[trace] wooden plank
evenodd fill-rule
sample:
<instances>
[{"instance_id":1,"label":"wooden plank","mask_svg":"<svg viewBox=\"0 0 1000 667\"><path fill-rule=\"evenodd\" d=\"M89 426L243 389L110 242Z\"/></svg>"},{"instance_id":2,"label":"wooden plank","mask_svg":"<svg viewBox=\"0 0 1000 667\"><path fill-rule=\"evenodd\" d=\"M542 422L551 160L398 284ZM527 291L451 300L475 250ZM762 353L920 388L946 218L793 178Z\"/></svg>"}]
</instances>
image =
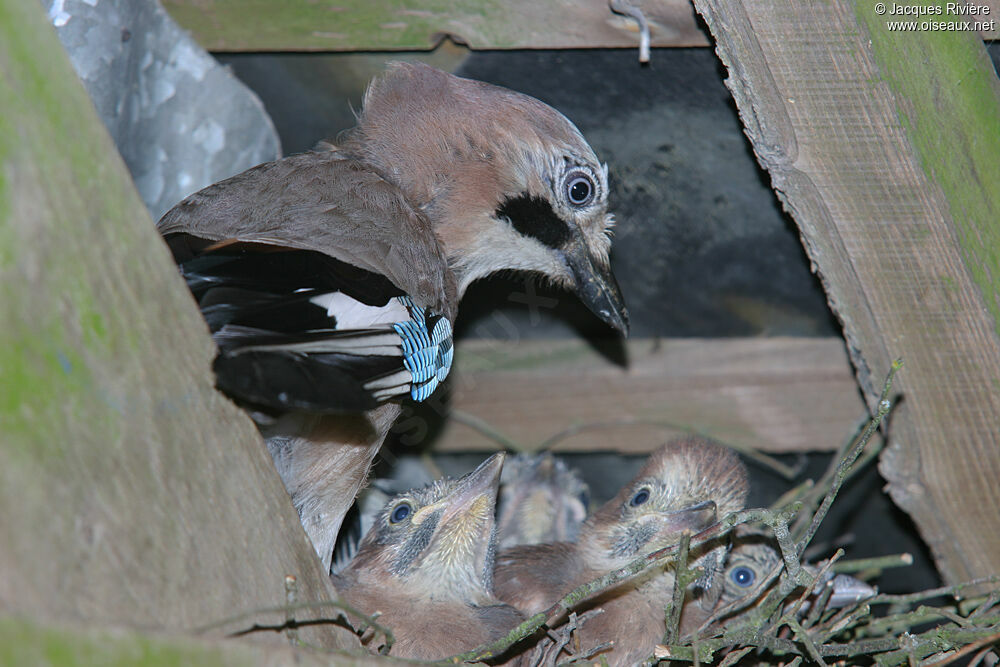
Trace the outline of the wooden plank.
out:
<instances>
[{"instance_id":1,"label":"wooden plank","mask_svg":"<svg viewBox=\"0 0 1000 667\"><path fill-rule=\"evenodd\" d=\"M953 582L1000 572L1000 428L1000 338L998 334L1000 275L1000 186L1000 84L978 35L968 31L891 31L872 3L837 0L800 7L760 1L695 0L717 40L717 52L730 71L729 85L760 161L770 173L776 191L800 227L808 253L819 270L832 305L843 322L856 372L870 405L875 401L882 377L894 356L906 360L896 386L904 398L890 419L890 443L879 466L894 500L911 515L947 580ZM945 10L944 3L921 3Z\"/></svg>"},{"instance_id":2,"label":"wooden plank","mask_svg":"<svg viewBox=\"0 0 1000 667\"><path fill-rule=\"evenodd\" d=\"M0 0L0 516L0 598L5 613L20 617L182 632L247 611L285 604L285 575L297 576L299 602L326 601L335 595L252 421L215 389L210 367L215 350L201 316L136 191L126 169L38 2ZM300 627L304 643L361 650L355 635L328 623ZM284 613L269 613L216 630L214 636L260 623L283 623ZM255 633L255 640L288 645L281 633ZM329 616L329 609L302 610L300 620ZM45 659L78 654L64 644Z\"/></svg>"},{"instance_id":3,"label":"wooden plank","mask_svg":"<svg viewBox=\"0 0 1000 667\"><path fill-rule=\"evenodd\" d=\"M297 0L163 0L164 8L207 49L217 51L282 51L425 50L435 47L445 36L476 49L556 48L622 48L639 46L636 21L611 13L606 0L441 0L340 0L334 3ZM645 0L638 2L650 25L651 46L708 46L708 39L696 22L693 10L688 0Z\"/></svg>"},{"instance_id":4,"label":"wooden plank","mask_svg":"<svg viewBox=\"0 0 1000 667\"><path fill-rule=\"evenodd\" d=\"M15 616L0 615L0 665L57 665L64 667L75 665L143 665L149 666L178 665L189 667L328 667L375 667L387 664L387 659L380 656L367 656L359 650L353 655L338 655L334 663L329 653L313 650L307 647L265 643L234 640L230 638L209 638L175 633L169 634L146 630L138 631L42 621ZM391 663L399 666L424 664L396 658Z\"/></svg>"},{"instance_id":5,"label":"wooden plank","mask_svg":"<svg viewBox=\"0 0 1000 667\"><path fill-rule=\"evenodd\" d=\"M627 367L614 363L582 341L524 341L515 343L489 340L464 340L457 348L450 409L481 421L525 448L534 448L567 428L574 432L555 444L556 451L610 450L647 453L672 436L691 429L727 442L752 446L770 452L836 449L850 435L865 412L842 340L829 338L757 338L753 339L690 339L630 340L627 345ZM457 419L449 419L434 447L441 450L488 450L497 448L496 441Z\"/></svg>"}]
</instances>

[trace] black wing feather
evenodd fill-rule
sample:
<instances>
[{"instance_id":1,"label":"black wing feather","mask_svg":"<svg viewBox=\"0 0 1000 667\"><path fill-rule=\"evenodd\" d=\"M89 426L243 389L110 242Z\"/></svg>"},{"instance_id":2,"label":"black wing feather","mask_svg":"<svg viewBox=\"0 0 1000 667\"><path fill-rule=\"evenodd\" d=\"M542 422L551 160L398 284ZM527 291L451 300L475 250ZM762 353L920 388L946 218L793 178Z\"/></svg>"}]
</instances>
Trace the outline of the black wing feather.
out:
<instances>
[{"instance_id":1,"label":"black wing feather","mask_svg":"<svg viewBox=\"0 0 1000 667\"><path fill-rule=\"evenodd\" d=\"M347 338L357 340L369 336L385 336L392 328L337 330L338 321L310 299L322 294L340 292L368 306L381 307L405 293L384 277L318 252L239 242L199 247L184 243L181 252L171 243L188 286L195 297L220 349L214 364L218 387L235 398L257 405L281 410L296 409L322 413L372 410L380 402L363 386L366 382L404 369L401 356L331 352L298 352L279 349L284 346ZM270 345L278 349L247 349ZM192 248L205 254L192 256Z\"/></svg>"},{"instance_id":2,"label":"black wing feather","mask_svg":"<svg viewBox=\"0 0 1000 667\"><path fill-rule=\"evenodd\" d=\"M301 289L314 289L317 293L340 291L367 305L384 306L392 297L401 296L405 293L385 277L356 267L319 252L304 250L285 250L261 252L259 244L247 245L234 244L208 254L190 259L181 264L181 271L188 282L189 287L199 300L211 289L221 287L239 287L274 294L295 292Z\"/></svg>"},{"instance_id":3,"label":"black wing feather","mask_svg":"<svg viewBox=\"0 0 1000 667\"><path fill-rule=\"evenodd\" d=\"M203 315L213 334L227 325L233 325L288 334L310 330L335 327L337 321L329 317L326 310L309 301L318 294L315 290L311 290L287 294L277 294L238 288L219 287L211 289L199 303Z\"/></svg>"}]
</instances>

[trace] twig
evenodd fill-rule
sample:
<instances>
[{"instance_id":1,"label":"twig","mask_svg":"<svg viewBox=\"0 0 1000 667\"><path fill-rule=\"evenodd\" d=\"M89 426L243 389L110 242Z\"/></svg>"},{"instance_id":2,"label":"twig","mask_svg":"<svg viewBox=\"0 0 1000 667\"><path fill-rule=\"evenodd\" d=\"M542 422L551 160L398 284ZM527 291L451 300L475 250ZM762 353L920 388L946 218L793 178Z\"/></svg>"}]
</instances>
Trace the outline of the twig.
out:
<instances>
[{"instance_id":1,"label":"twig","mask_svg":"<svg viewBox=\"0 0 1000 667\"><path fill-rule=\"evenodd\" d=\"M593 658L593 656L610 648L613 646L613 642L606 642L596 646L566 662L559 663L559 667L577 664L581 662L588 661Z\"/></svg>"},{"instance_id":2,"label":"twig","mask_svg":"<svg viewBox=\"0 0 1000 667\"><path fill-rule=\"evenodd\" d=\"M998 663L996 656L993 652L993 647L987 647L974 656L967 667L977 667L981 664L986 664L988 667L992 667ZM994 659L990 661L986 660L991 657Z\"/></svg>"},{"instance_id":3,"label":"twig","mask_svg":"<svg viewBox=\"0 0 1000 667\"><path fill-rule=\"evenodd\" d=\"M674 567L675 571L674 585L670 606L665 612L665 632L663 636L662 643L666 645L672 644L676 641L681 613L686 592L688 585L698 578L697 569L687 567L691 535L689 531L684 531L681 536Z\"/></svg>"},{"instance_id":4,"label":"twig","mask_svg":"<svg viewBox=\"0 0 1000 667\"><path fill-rule=\"evenodd\" d=\"M944 645L966 645L985 641L989 643L997 642L1000 638L996 626L987 628L965 629L951 627L935 627L919 635L903 633L900 639L900 649L876 656L876 662L880 665L892 666L901 664L905 661L918 660L923 656L930 656L940 653L939 649ZM946 657L950 658L955 654L950 654Z\"/></svg>"},{"instance_id":5,"label":"twig","mask_svg":"<svg viewBox=\"0 0 1000 667\"><path fill-rule=\"evenodd\" d=\"M808 633L793 616L788 615L783 620L793 631L793 632L803 644L810 655L821 667L827 667L826 663L822 658L820 652L815 643Z\"/></svg>"},{"instance_id":6,"label":"twig","mask_svg":"<svg viewBox=\"0 0 1000 667\"><path fill-rule=\"evenodd\" d=\"M797 486L787 491L771 504L770 508L773 510L788 506L794 502L801 502L801 499L807 495L814 487L815 483L812 479L808 479Z\"/></svg>"},{"instance_id":7,"label":"twig","mask_svg":"<svg viewBox=\"0 0 1000 667\"><path fill-rule=\"evenodd\" d=\"M797 539L801 538L804 531L823 497L828 493L835 479L837 467L842 460L848 455L853 445L861 435L865 427L872 417L867 413L857 424L851 435L839 446L835 454L831 459L827 468L816 483L811 491L803 495L802 499L805 510L796 520L792 526L792 533Z\"/></svg>"},{"instance_id":8,"label":"twig","mask_svg":"<svg viewBox=\"0 0 1000 667\"><path fill-rule=\"evenodd\" d=\"M573 634L577 632L579 628L590 619L605 612L599 607L579 614L573 611L569 615L568 622L557 632L553 630L547 630L547 634L551 640L551 643L541 642L535 647L534 651L539 654L538 664L551 664L555 665L561 652L564 651L573 638ZM560 664L571 664L583 655L593 656L592 652L582 650L579 644L579 635L577 635L577 642L572 651L567 651L569 660ZM546 656L550 657L547 661Z\"/></svg>"},{"instance_id":9,"label":"twig","mask_svg":"<svg viewBox=\"0 0 1000 667\"><path fill-rule=\"evenodd\" d=\"M984 615L987 612L993 609L1000 600L1000 591L992 591L986 598L977 608L968 615L968 619L977 619Z\"/></svg>"},{"instance_id":10,"label":"twig","mask_svg":"<svg viewBox=\"0 0 1000 667\"><path fill-rule=\"evenodd\" d=\"M882 618L874 618L868 623L867 630L872 631L889 630L895 626L900 625L907 627L911 627L923 623L939 620L946 617L936 608L922 605L915 610Z\"/></svg>"},{"instance_id":11,"label":"twig","mask_svg":"<svg viewBox=\"0 0 1000 667\"><path fill-rule=\"evenodd\" d=\"M835 573L850 573L870 570L877 571L898 567L909 566L913 564L913 555L905 553L862 559L853 559L843 560L835 564L831 570Z\"/></svg>"},{"instance_id":12,"label":"twig","mask_svg":"<svg viewBox=\"0 0 1000 667\"><path fill-rule=\"evenodd\" d=\"M851 607L846 607L823 623L819 627L822 633L821 636L823 644L824 643L844 630L854 625L861 619L870 615L870 605L864 604L852 609Z\"/></svg>"},{"instance_id":13,"label":"twig","mask_svg":"<svg viewBox=\"0 0 1000 667\"><path fill-rule=\"evenodd\" d=\"M538 445L538 449L543 450L549 449L561 441L586 431L610 429L621 426L645 425L660 427L684 433L692 433L709 438L712 436L691 429L686 425L666 420L630 417L619 418L576 424L562 430L551 436ZM724 445L745 456L755 462L789 480L793 479L802 471L798 468L789 466L777 459L761 452L752 447L738 443L719 441Z\"/></svg>"},{"instance_id":14,"label":"twig","mask_svg":"<svg viewBox=\"0 0 1000 667\"><path fill-rule=\"evenodd\" d=\"M791 538L787 522L781 522L771 526L780 550L790 579L799 585L809 586L813 584L814 578L801 565L800 559L801 553L797 549Z\"/></svg>"},{"instance_id":15,"label":"twig","mask_svg":"<svg viewBox=\"0 0 1000 667\"><path fill-rule=\"evenodd\" d=\"M830 489L824 498L819 508L815 513L805 534L799 542L797 555L801 556L818 529L819 525L825 517L840 488L847 476L852 466L878 428L884 418L890 410L892 405L888 398L895 374L902 365L902 359L897 359L892 364L883 386L882 392L878 401L876 415L868 422L857 443L848 455L840 460Z\"/></svg>"},{"instance_id":16,"label":"twig","mask_svg":"<svg viewBox=\"0 0 1000 667\"><path fill-rule=\"evenodd\" d=\"M358 632L363 633L369 628L384 636L389 648L395 640L391 630L375 622L376 616L369 616L345 602L339 600L331 601L305 602L289 605L285 605L259 608L237 614L209 624L193 629L191 634L203 634L241 621L253 619L263 614L282 613L286 614L300 610L337 609L361 620L362 624ZM334 623L336 619L330 619L324 622ZM303 621L295 621L301 625Z\"/></svg>"},{"instance_id":17,"label":"twig","mask_svg":"<svg viewBox=\"0 0 1000 667\"><path fill-rule=\"evenodd\" d=\"M817 573L813 576L812 581L802 592L786 614L794 618L798 618L800 609L807 598L813 595L815 590L815 582L822 581L825 575L834 562L836 562L844 553L843 549L839 549L830 559L828 559Z\"/></svg>"},{"instance_id":18,"label":"twig","mask_svg":"<svg viewBox=\"0 0 1000 667\"><path fill-rule=\"evenodd\" d=\"M997 574L952 585L910 594L880 594L869 600L869 604L908 604L942 596L952 596L959 597L961 592L967 588L1000 582L1000 574Z\"/></svg>"},{"instance_id":19,"label":"twig","mask_svg":"<svg viewBox=\"0 0 1000 667\"><path fill-rule=\"evenodd\" d=\"M561 638L554 632L550 630L546 632L554 642L552 650L554 660L569 643L572 639L573 632L577 630L577 613L571 612L568 617L568 621L562 632ZM572 657L576 652L572 651L569 656Z\"/></svg>"},{"instance_id":20,"label":"twig","mask_svg":"<svg viewBox=\"0 0 1000 667\"><path fill-rule=\"evenodd\" d=\"M827 606L834 590L832 585L824 585L818 597L812 601L811 606L806 617L802 622L803 626L807 628L812 628L820 619L827 610Z\"/></svg>"},{"instance_id":21,"label":"twig","mask_svg":"<svg viewBox=\"0 0 1000 667\"><path fill-rule=\"evenodd\" d=\"M749 646L741 649L730 651L720 663L717 667L730 667L738 662L742 658L752 651L755 647Z\"/></svg>"},{"instance_id":22,"label":"twig","mask_svg":"<svg viewBox=\"0 0 1000 667\"><path fill-rule=\"evenodd\" d=\"M504 448L512 451L521 452L531 451L531 448L521 444L509 438L484 420L476 416L458 409L452 408L449 413L450 418L477 431L486 437L496 442Z\"/></svg>"}]
</instances>

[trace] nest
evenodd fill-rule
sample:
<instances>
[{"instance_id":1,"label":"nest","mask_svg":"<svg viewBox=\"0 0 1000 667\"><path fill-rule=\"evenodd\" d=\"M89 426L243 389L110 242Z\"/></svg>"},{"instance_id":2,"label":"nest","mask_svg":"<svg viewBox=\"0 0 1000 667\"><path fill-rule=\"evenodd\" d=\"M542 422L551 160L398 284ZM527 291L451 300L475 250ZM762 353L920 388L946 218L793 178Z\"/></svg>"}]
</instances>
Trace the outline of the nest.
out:
<instances>
[{"instance_id":1,"label":"nest","mask_svg":"<svg viewBox=\"0 0 1000 667\"><path fill-rule=\"evenodd\" d=\"M698 534L684 534L679 544L653 552L572 591L546 611L529 618L499 641L432 664L494 663L520 654L525 664L548 666L613 662L614 655L601 656L610 646L580 646L575 635L578 628L601 609L587 607L587 602L654 569L670 567L676 571L672 602L665 611L666 631L661 643L653 647L646 664L739 666L744 665L879 665L945 665L964 660L966 665L996 665L1000 660L1000 576L904 595L883 594L835 608L828 604L832 588L816 586L828 572L855 573L862 579L873 578L887 568L911 564L909 554L847 561L841 548L830 557L807 567L802 557L844 483L877 455L877 448L867 446L891 407L889 398L893 376L901 364L897 360L886 379L876 415L841 450L818 482L808 481L784 495L772 507L740 510ZM781 560L742 597L713 611L699 631L680 637L680 616L689 588L705 573L688 556L707 549L745 525L765 527L772 532ZM321 605L335 607L357 623L364 642L387 655L394 640L390 629L339 601ZM290 581L285 625L267 628L285 630L296 644L294 611L317 604L294 605L294 581Z\"/></svg>"}]
</instances>

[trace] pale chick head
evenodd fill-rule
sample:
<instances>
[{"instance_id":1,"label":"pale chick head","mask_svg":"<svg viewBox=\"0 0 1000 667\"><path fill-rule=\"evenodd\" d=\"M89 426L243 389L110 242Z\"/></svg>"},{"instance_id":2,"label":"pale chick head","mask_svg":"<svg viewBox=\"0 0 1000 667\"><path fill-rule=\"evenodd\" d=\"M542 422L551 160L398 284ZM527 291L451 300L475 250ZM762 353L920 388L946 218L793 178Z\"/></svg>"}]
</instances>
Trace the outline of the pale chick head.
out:
<instances>
[{"instance_id":1,"label":"pale chick head","mask_svg":"<svg viewBox=\"0 0 1000 667\"><path fill-rule=\"evenodd\" d=\"M589 506L589 488L576 471L571 469L561 460L548 453L536 454L521 454L509 459L505 464L501 482L497 514L498 549L521 545L576 541L581 525L586 518Z\"/></svg>"},{"instance_id":2,"label":"pale chick head","mask_svg":"<svg viewBox=\"0 0 1000 667\"><path fill-rule=\"evenodd\" d=\"M729 449L701 438L691 437L667 443L650 456L636 477L611 500L593 513L581 531L580 544L587 551L590 562L602 569L612 569L623 566L643 555L678 543L684 530L697 533L728 514L743 508L748 491L747 473L737 455Z\"/></svg>"},{"instance_id":3,"label":"pale chick head","mask_svg":"<svg viewBox=\"0 0 1000 667\"><path fill-rule=\"evenodd\" d=\"M492 603L492 575L495 550L494 519L497 492L504 454L495 455L460 480L440 480L426 487L397 495L389 501L359 545L358 551L341 576L389 588L416 599L451 600L475 605Z\"/></svg>"},{"instance_id":4,"label":"pale chick head","mask_svg":"<svg viewBox=\"0 0 1000 667\"><path fill-rule=\"evenodd\" d=\"M504 270L532 271L576 292L601 317L620 330L627 328L627 315L608 263L613 216L608 213L608 172L576 127L558 111L534 98L498 86L458 77L423 65L395 63L367 91L357 126L346 135L343 150L355 155L402 189L413 205L425 213L433 225L458 280L460 295L473 280ZM589 302L582 291L592 292Z\"/></svg>"}]
</instances>

